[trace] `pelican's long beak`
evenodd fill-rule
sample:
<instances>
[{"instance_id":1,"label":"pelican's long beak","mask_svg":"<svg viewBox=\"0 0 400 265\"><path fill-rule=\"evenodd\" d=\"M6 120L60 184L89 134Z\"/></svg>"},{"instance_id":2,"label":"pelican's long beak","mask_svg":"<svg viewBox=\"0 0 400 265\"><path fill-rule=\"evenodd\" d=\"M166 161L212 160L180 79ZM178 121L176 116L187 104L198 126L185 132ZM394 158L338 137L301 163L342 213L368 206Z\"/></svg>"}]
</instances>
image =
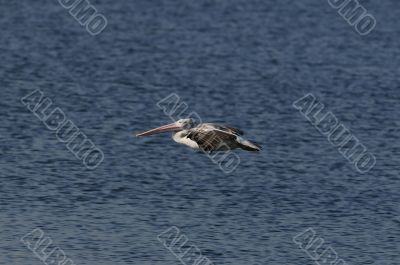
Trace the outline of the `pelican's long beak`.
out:
<instances>
[{"instance_id":1,"label":"pelican's long beak","mask_svg":"<svg viewBox=\"0 0 400 265\"><path fill-rule=\"evenodd\" d=\"M173 123L166 125L153 129L150 130L142 133L136 134L136 137L140 137L149 136L154 134L163 133L161 132L175 131L179 131L183 128L179 125L174 124L176 123Z\"/></svg>"}]
</instances>

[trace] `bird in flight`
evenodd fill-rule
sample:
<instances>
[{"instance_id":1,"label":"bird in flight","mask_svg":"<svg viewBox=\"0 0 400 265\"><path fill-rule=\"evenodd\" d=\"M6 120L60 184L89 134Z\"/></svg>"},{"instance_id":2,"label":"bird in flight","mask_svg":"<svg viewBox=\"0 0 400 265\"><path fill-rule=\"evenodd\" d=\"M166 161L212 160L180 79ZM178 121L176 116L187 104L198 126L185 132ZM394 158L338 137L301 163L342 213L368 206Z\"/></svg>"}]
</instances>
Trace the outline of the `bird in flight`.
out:
<instances>
[{"instance_id":1,"label":"bird in flight","mask_svg":"<svg viewBox=\"0 0 400 265\"><path fill-rule=\"evenodd\" d=\"M206 152L220 151L224 151L239 148L248 151L260 151L262 147L258 145L242 138L243 132L238 129L214 123L202 123L194 127L194 123L192 119L181 119L176 122L153 129L136 135L138 137L143 137L155 134L169 131L173 133L172 137L175 142L186 145L194 149Z\"/></svg>"}]
</instances>

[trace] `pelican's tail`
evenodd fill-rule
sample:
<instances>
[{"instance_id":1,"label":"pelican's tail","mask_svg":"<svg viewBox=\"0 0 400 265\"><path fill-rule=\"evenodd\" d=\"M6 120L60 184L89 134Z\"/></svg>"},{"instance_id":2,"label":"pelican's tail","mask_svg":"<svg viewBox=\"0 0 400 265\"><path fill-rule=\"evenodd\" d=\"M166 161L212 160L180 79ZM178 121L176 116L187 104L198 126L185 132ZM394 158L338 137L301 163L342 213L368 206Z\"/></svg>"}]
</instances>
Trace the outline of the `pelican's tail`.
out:
<instances>
[{"instance_id":1,"label":"pelican's tail","mask_svg":"<svg viewBox=\"0 0 400 265\"><path fill-rule=\"evenodd\" d=\"M262 147L259 145L255 143L248 141L249 140L240 139L240 141L238 141L239 147L244 150L249 151L258 151L262 150Z\"/></svg>"}]
</instances>

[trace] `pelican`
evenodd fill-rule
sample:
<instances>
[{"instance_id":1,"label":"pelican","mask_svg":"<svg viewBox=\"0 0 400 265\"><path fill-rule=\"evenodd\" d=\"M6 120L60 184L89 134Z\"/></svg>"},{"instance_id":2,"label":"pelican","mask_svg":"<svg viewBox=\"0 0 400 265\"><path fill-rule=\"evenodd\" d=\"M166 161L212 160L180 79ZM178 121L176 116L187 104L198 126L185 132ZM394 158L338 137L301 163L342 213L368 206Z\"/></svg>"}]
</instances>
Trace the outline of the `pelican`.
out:
<instances>
[{"instance_id":1,"label":"pelican","mask_svg":"<svg viewBox=\"0 0 400 265\"><path fill-rule=\"evenodd\" d=\"M202 123L195 127L192 119L181 119L175 122L141 133L135 135L138 137L143 137L168 131L173 132L172 138L175 142L186 145L194 149L206 152L223 151L239 148L248 151L260 151L261 147L258 145L242 138L243 132L238 129L214 123Z\"/></svg>"}]
</instances>

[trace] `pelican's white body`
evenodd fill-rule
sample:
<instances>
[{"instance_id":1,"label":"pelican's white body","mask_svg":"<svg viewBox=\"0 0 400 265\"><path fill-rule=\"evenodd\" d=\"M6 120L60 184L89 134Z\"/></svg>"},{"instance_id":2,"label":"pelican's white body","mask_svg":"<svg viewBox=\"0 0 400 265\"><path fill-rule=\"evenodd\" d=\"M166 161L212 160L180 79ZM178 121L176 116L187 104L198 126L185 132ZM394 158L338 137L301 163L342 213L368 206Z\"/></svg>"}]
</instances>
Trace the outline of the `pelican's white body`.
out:
<instances>
[{"instance_id":1,"label":"pelican's white body","mask_svg":"<svg viewBox=\"0 0 400 265\"><path fill-rule=\"evenodd\" d=\"M187 135L187 131L185 130L181 131L173 134L173 136L172 137L174 141L178 143L183 144L190 147L191 148L198 150L200 149L197 143L194 141L188 138L184 135Z\"/></svg>"}]
</instances>

